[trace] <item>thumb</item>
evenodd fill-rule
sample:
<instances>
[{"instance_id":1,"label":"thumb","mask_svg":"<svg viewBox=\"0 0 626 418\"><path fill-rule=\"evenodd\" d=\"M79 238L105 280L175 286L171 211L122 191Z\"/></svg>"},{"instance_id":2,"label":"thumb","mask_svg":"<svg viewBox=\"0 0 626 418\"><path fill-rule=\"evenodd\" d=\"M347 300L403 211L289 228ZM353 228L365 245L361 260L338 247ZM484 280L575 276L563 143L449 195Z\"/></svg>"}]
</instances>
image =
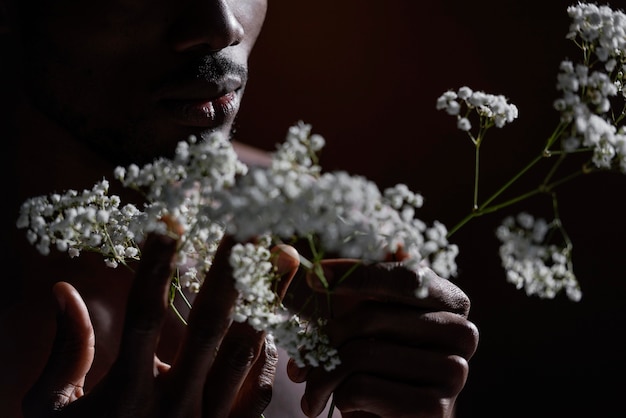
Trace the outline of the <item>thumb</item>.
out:
<instances>
[{"instance_id":1,"label":"thumb","mask_svg":"<svg viewBox=\"0 0 626 418\"><path fill-rule=\"evenodd\" d=\"M95 336L86 305L76 289L67 282L57 282L52 289L56 299L58 311L57 320L57 330L51 353L41 375L23 399L23 409L25 417L47 417L84 395L84 387L85 377L90 368L93 361L95 348Z\"/></svg>"}]
</instances>

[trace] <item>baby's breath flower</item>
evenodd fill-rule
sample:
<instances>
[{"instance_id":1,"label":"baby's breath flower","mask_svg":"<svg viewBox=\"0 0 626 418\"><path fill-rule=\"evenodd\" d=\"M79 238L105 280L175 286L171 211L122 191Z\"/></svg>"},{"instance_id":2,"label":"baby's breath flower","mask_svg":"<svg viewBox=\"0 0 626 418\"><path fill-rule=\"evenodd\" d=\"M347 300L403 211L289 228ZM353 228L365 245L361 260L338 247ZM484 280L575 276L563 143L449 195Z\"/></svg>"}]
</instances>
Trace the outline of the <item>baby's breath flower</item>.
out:
<instances>
[{"instance_id":1,"label":"baby's breath flower","mask_svg":"<svg viewBox=\"0 0 626 418\"><path fill-rule=\"evenodd\" d=\"M535 218L526 212L522 212L515 217L507 217L496 231L496 235L501 242L500 253L502 264L507 273L507 280L513 284L519 289L524 289L529 296L536 295L542 298L554 298L559 292L564 291L570 300L577 301L581 299L581 293L580 288L573 271L571 260L571 248L567 246L560 246L546 242L549 233L557 227L553 224L548 224L543 218Z\"/></svg>"},{"instance_id":2,"label":"baby's breath flower","mask_svg":"<svg viewBox=\"0 0 626 418\"><path fill-rule=\"evenodd\" d=\"M451 90L445 92L437 99L436 106L437 110L444 110L449 114L457 117L457 128L467 132L471 130L472 125L468 117L470 113L474 112L478 115L481 127L486 128L493 126L500 128L513 121L518 117L518 108L513 104L509 103L505 96L489 94L481 91L475 91L464 85L455 92Z\"/></svg>"},{"instance_id":3,"label":"baby's breath flower","mask_svg":"<svg viewBox=\"0 0 626 418\"><path fill-rule=\"evenodd\" d=\"M237 244L231 250L230 261L239 294L239 299L235 309L233 319L238 322L246 322L259 331L266 331L273 335L276 343L285 349L290 356L303 366L307 364L316 367L321 366L328 370L332 370L339 362L336 350L329 345L328 339L322 332L319 325L313 326L301 322L299 317L283 307L273 290L273 284L278 278L271 260L270 246L272 241L269 236L262 236L255 243Z\"/></svg>"},{"instance_id":4,"label":"baby's breath flower","mask_svg":"<svg viewBox=\"0 0 626 418\"><path fill-rule=\"evenodd\" d=\"M613 112L612 101L620 100L623 108L625 96L624 86L626 67L626 14L619 10L614 10L607 6L600 6L588 3L579 3L566 9L572 21L566 38L573 40L584 52L584 59L578 63L567 60L562 61L557 79L557 89L563 93L555 102L554 106L561 114L562 121L570 125L570 131L563 137L562 146L565 151L573 152L580 148L593 149L592 163L599 169L617 169L625 173L623 162L626 158L622 144L624 142L623 131L618 124L623 118L623 109L620 115Z\"/></svg>"},{"instance_id":5,"label":"baby's breath flower","mask_svg":"<svg viewBox=\"0 0 626 418\"><path fill-rule=\"evenodd\" d=\"M165 219L174 219L180 230L180 246L176 268L175 286L198 292L210 267L218 245L225 233L233 235L241 242L232 248L230 260L239 296L232 319L270 333L299 362L331 369L340 361L322 331L322 324L314 319L303 321L284 307L275 293L276 273L270 259L270 246L283 239L315 237L316 252L373 261L383 260L387 254L402 251L405 265L422 277L423 265L429 265L446 277L456 274L454 259L458 250L446 241L444 225L437 223L431 228L415 217L415 211L423 205L423 198L402 184L381 192L375 184L363 177L341 172L324 173L318 163L318 155L324 144L323 137L311 133L311 126L300 122L289 129L285 142L278 147L268 168L249 168L239 161L231 143L222 134L215 134L198 141L195 136L179 143L173 160L161 158L142 167L133 164L115 169L114 176L126 187L141 191L147 201L142 211L130 204L122 207L119 196L108 196L108 182L104 180L82 194L75 191L30 199L23 206L17 225L27 229L27 238L45 255L52 245L76 258L83 250L96 251L103 255L107 266L114 267L141 256L138 245L149 232L172 233ZM425 285L415 291L422 296Z\"/></svg>"},{"instance_id":6,"label":"baby's breath flower","mask_svg":"<svg viewBox=\"0 0 626 418\"><path fill-rule=\"evenodd\" d=\"M626 14L620 10L614 10L604 4L600 6L596 4L579 2L578 4L568 7L567 12L571 19L570 27L567 38L574 40L580 39L583 45L596 54L599 60L603 62L609 61L611 58L624 59L626 48Z\"/></svg>"},{"instance_id":7,"label":"baby's breath flower","mask_svg":"<svg viewBox=\"0 0 626 418\"><path fill-rule=\"evenodd\" d=\"M468 118L462 117L457 120L457 128L462 131L466 131L466 132L471 130L471 123Z\"/></svg>"},{"instance_id":8,"label":"baby's breath flower","mask_svg":"<svg viewBox=\"0 0 626 418\"><path fill-rule=\"evenodd\" d=\"M137 259L139 253L132 230L134 223L140 222L141 214L126 207L120 208L120 199L116 196L108 196L109 181L103 180L94 185L92 189L80 193L72 189L62 194L30 198L22 204L17 224L18 228L26 228L29 241L44 255L49 254L50 246L54 245L58 251L69 252L70 257L77 257L81 250L100 252L105 258L106 265L114 268L128 259Z\"/></svg>"}]
</instances>

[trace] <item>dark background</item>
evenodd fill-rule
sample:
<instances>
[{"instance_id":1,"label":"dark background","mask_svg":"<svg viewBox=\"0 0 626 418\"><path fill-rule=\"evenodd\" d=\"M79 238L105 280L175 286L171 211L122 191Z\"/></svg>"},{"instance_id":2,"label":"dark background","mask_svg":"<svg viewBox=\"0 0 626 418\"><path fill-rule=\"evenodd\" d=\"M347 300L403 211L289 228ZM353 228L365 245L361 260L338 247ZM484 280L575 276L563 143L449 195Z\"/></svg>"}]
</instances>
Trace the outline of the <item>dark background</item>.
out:
<instances>
[{"instance_id":1,"label":"dark background","mask_svg":"<svg viewBox=\"0 0 626 418\"><path fill-rule=\"evenodd\" d=\"M570 23L565 8L573 2L557 0L498 1L408 0L271 0L267 22L251 61L251 78L237 126L236 138L272 151L292 123L303 119L328 140L321 161L326 170L341 169L370 177L382 187L401 182L424 194L427 202L419 216L429 222L437 218L450 227L470 211L473 175L473 147L448 115L435 109L435 100L443 91L464 86L506 96L520 108L520 119L504 129L491 131L483 148L482 197L493 191L538 153L559 118L551 103L556 98L555 79L560 61L567 57L579 58L578 50L565 37ZM527 296L507 283L497 255L497 243L493 231L504 215L521 211L521 206L474 220L451 239L462 249L457 261L462 274L454 281L473 299L471 318L482 332L479 348L471 363L470 377L458 403L458 417L626 417L622 401L626 388L626 361L623 334L626 328L626 245L623 238L626 231L625 177L616 173L587 176L558 190L562 219L574 243L574 268L583 289L583 301L575 303L561 297L549 301ZM551 214L550 202L543 197L528 202L522 207L547 218ZM532 176L521 184L523 190L536 185ZM613 8L626 8L624 0L610 2Z\"/></svg>"}]
</instances>

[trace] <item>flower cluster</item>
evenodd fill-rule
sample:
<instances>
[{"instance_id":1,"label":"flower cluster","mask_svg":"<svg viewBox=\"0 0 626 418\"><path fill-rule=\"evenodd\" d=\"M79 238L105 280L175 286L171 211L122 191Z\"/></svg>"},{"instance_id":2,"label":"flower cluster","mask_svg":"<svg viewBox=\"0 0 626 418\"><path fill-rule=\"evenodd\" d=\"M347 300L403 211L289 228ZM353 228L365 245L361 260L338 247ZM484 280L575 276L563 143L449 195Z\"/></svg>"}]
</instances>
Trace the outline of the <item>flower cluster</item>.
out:
<instances>
[{"instance_id":1,"label":"flower cluster","mask_svg":"<svg viewBox=\"0 0 626 418\"><path fill-rule=\"evenodd\" d=\"M582 294L571 265L571 246L550 245L547 241L559 226L556 222L548 223L545 219L541 218L536 219L525 211L514 217L506 217L496 232L498 239L502 242L499 253L502 260L502 264L506 271L507 280L512 283L519 289L523 288L528 295L537 295L544 298L553 298L563 289L572 301L580 301Z\"/></svg>"},{"instance_id":2,"label":"flower cluster","mask_svg":"<svg viewBox=\"0 0 626 418\"><path fill-rule=\"evenodd\" d=\"M173 159L160 158L141 168L135 165L116 168L114 175L124 186L143 192L147 202L142 211L131 205L120 207L120 197L108 195L108 184L105 180L91 190L31 198L23 204L17 226L26 229L30 241L45 255L51 245L74 256L85 250L101 252L111 268L140 258L140 243L149 231L167 232L163 219L174 219L181 232L175 285L197 291L210 267L218 245L224 234L232 235L241 242L231 250L230 260L239 296L233 320L246 321L256 329L268 331L300 364L320 365L328 369L337 365L336 352L321 331L317 319L303 320L283 306L273 289L277 277L270 259L270 247L275 243L303 239L312 244L313 254L357 258L364 262L384 260L389 253L401 253L406 267L420 274L425 264L443 276L450 277L456 274L455 258L459 250L447 241L445 225L438 223L430 226L415 217L416 210L422 206L423 198L402 185L380 191L374 183L361 176L352 176L345 172L323 172L317 161L317 154L324 145L324 138L311 133L311 125L300 123L290 128L286 139L274 152L271 167L248 167L239 160L228 139L217 133L199 141L194 137L179 143ZM421 296L426 287L417 285L424 280L416 280L416 296ZM310 269L319 260L302 260Z\"/></svg>"},{"instance_id":3,"label":"flower cluster","mask_svg":"<svg viewBox=\"0 0 626 418\"><path fill-rule=\"evenodd\" d=\"M321 173L321 167L313 163L313 156L324 144L322 136L310 134L310 125L300 124L290 128L286 141L279 147L271 168L250 168L248 175L241 177L234 187L221 190L212 196L215 204L201 208L208 219L228 219L227 232L242 240L257 234L268 234L281 237L315 237L321 250L338 256L368 260L383 260L387 254L402 251L406 256L405 263L408 269L418 270L421 263L428 263L440 276L449 277L456 275L455 259L458 249L447 242L445 226L436 222L431 228L414 215L424 202L422 196L411 191L403 184L381 191L375 183L363 177L340 171Z\"/></svg>"},{"instance_id":4,"label":"flower cluster","mask_svg":"<svg viewBox=\"0 0 626 418\"><path fill-rule=\"evenodd\" d=\"M135 244L138 231L133 227L140 223L143 216L137 208L131 204L120 207L121 202L118 196L108 196L109 182L104 180L94 185L91 190L86 190L81 193L71 190L63 194L56 194L31 198L23 204L17 223L17 228L27 228L27 239L43 255L49 254L51 246L62 252L67 251L71 258L80 256L80 251L96 251L102 254L107 265L114 268L130 259L139 259L139 250Z\"/></svg>"},{"instance_id":5,"label":"flower cluster","mask_svg":"<svg viewBox=\"0 0 626 418\"><path fill-rule=\"evenodd\" d=\"M470 113L475 112L479 117L479 124L482 129L486 129L494 125L499 128L515 120L518 116L518 109L515 105L508 102L507 98L501 95L496 95L490 94L480 91L474 91L467 86L463 86L456 91L450 90L444 93L437 99L436 108L439 110L444 110L449 114L457 117L457 126L460 130L468 132L473 128L469 118Z\"/></svg>"},{"instance_id":6,"label":"flower cluster","mask_svg":"<svg viewBox=\"0 0 626 418\"><path fill-rule=\"evenodd\" d=\"M592 163L597 167L603 169L617 168L626 174L626 127L618 124L624 117L624 84L626 80L626 15L621 11L615 11L607 6L580 3L567 9L572 21L567 37L577 43L584 52L584 60L576 64L569 60L562 61L556 89L562 92L562 97L556 100L554 106L561 114L562 120L570 125L569 134L563 138L563 146L566 151L571 152L580 148L593 148ZM619 99L623 110L615 112Z\"/></svg>"},{"instance_id":7,"label":"flower cluster","mask_svg":"<svg viewBox=\"0 0 626 418\"><path fill-rule=\"evenodd\" d=\"M626 13L609 7L583 3L566 8L571 21L567 38L575 42L584 54L582 60L577 63L567 59L561 63L556 86L561 95L554 103L554 107L560 114L560 121L538 156L482 203L478 203L478 152L487 130L493 126L501 127L515 119L518 113L517 108L502 97L474 91L465 86L456 91L447 91L437 99L436 107L457 118L457 127L468 134L476 148L475 187L473 212L450 230L449 236L474 217L495 211L540 193L550 194L555 218L549 223L526 213L519 214L516 218L507 217L495 233L501 242L500 255L508 280L531 295L552 299L561 290L573 301L581 300L581 292L573 272L572 257L572 245L559 218L555 188L579 175L598 170L613 170L626 174L626 127L623 123L626 116L626 92L624 88L626 77ZM540 161L558 156L541 184L535 190L524 193L505 202L494 203L499 196ZM577 172L554 178L567 155L590 153L589 161ZM478 132L471 133L470 114L479 118ZM554 241L555 232L561 237L561 241Z\"/></svg>"}]
</instances>

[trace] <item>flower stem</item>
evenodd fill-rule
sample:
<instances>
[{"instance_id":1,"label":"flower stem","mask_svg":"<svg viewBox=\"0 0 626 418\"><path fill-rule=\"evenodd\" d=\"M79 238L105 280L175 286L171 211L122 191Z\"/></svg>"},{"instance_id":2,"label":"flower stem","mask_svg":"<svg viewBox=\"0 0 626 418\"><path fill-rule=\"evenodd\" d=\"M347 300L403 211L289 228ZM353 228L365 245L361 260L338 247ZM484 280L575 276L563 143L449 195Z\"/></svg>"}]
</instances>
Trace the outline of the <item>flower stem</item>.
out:
<instances>
[{"instance_id":1,"label":"flower stem","mask_svg":"<svg viewBox=\"0 0 626 418\"><path fill-rule=\"evenodd\" d=\"M551 157L555 152L550 151L550 148L563 133L569 124L561 121L547 139L542 153L538 155L480 205L477 204L478 195L479 149L484 132L479 133L477 142L475 140L475 173L473 210L447 232L448 239L462 227L474 218L478 216L496 211L528 198L539 193L548 191L561 184L582 173L575 173L549 185L547 184L555 173L565 158L568 153L559 153L560 157L548 173L543 182L537 189L527 192L500 204L491 206L492 202L508 189L540 161L545 158Z\"/></svg>"},{"instance_id":2,"label":"flower stem","mask_svg":"<svg viewBox=\"0 0 626 418\"><path fill-rule=\"evenodd\" d=\"M475 151L475 156L474 179L474 190L473 203L472 210L474 211L478 210L478 195L479 177L480 145L480 140L476 142Z\"/></svg>"}]
</instances>

